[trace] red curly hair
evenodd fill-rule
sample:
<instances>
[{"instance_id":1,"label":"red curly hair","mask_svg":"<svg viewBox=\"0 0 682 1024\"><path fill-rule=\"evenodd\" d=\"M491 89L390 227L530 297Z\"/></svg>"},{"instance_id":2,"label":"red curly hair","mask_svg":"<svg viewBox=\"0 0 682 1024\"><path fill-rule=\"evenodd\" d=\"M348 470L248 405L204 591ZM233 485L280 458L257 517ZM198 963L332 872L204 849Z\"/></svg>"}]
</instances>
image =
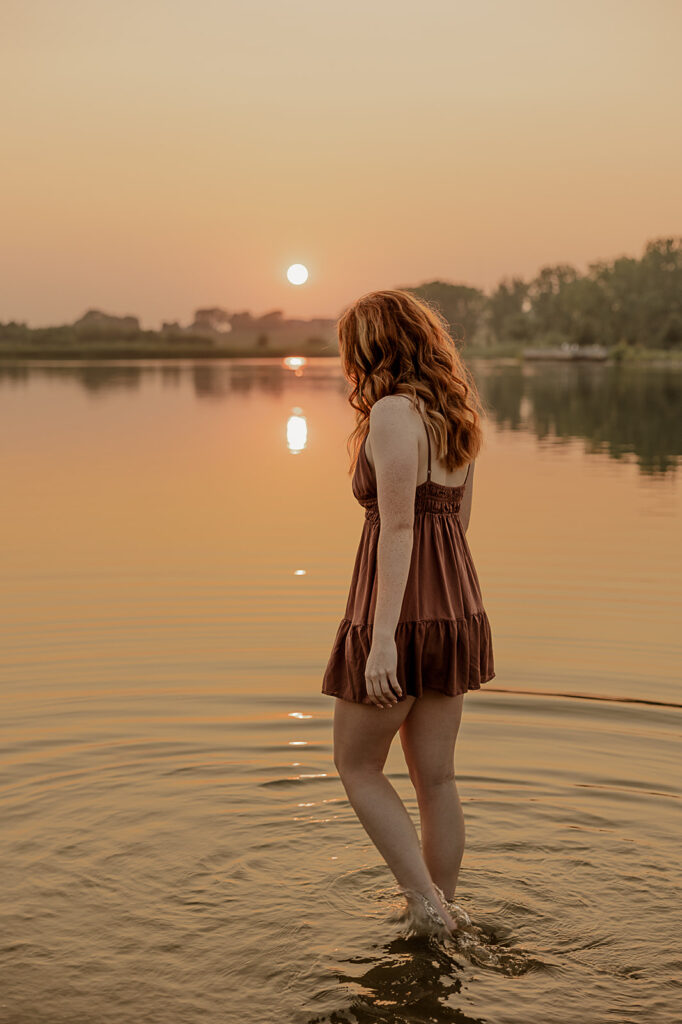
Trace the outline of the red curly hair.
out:
<instances>
[{"instance_id":1,"label":"red curly hair","mask_svg":"<svg viewBox=\"0 0 682 1024\"><path fill-rule=\"evenodd\" d=\"M436 439L436 458L442 460L450 472L474 460L482 445L481 419L486 413L473 378L461 358L446 321L440 312L424 300L405 291L396 289L369 292L357 299L342 315L336 324L343 372L352 387L348 400L356 412L356 425L348 439L349 452L353 449L349 473L353 473L361 446L369 430L369 413L373 404L386 395L407 395L416 410L418 395L422 400L425 416L432 428Z\"/></svg>"}]
</instances>

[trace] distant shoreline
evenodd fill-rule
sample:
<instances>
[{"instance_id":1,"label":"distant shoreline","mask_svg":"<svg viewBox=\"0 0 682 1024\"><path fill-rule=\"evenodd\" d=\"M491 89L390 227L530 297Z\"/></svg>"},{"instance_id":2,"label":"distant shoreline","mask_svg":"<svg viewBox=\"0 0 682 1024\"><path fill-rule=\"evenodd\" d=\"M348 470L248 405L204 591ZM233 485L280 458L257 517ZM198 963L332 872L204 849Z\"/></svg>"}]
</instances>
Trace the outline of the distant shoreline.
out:
<instances>
[{"instance_id":1,"label":"distant shoreline","mask_svg":"<svg viewBox=\"0 0 682 1024\"><path fill-rule=\"evenodd\" d=\"M256 358L282 358L292 355L307 357L338 357L338 352L311 351L307 345L297 346L289 345L264 351L251 348L227 348L209 343L196 343L178 342L159 344L132 343L123 341L119 343L110 342L74 345L18 344L0 344L0 360L35 359L91 360L110 359L233 359Z\"/></svg>"},{"instance_id":2,"label":"distant shoreline","mask_svg":"<svg viewBox=\"0 0 682 1024\"><path fill-rule=\"evenodd\" d=\"M143 360L185 360L282 359L292 356L308 358L339 358L337 348L314 338L300 344L291 343L260 349L251 346L235 347L233 343L228 347L204 338L169 340L163 338L158 341L121 339L102 339L69 343L60 342L0 340L0 363L53 360L68 362L72 361ZM682 349L651 349L640 347L624 348L610 347L606 361L600 365L658 365L673 369L682 369ZM483 360L504 358L526 363L522 350L530 346L510 341L509 343L492 343L486 346L462 345L460 350L465 360L476 359Z\"/></svg>"}]
</instances>

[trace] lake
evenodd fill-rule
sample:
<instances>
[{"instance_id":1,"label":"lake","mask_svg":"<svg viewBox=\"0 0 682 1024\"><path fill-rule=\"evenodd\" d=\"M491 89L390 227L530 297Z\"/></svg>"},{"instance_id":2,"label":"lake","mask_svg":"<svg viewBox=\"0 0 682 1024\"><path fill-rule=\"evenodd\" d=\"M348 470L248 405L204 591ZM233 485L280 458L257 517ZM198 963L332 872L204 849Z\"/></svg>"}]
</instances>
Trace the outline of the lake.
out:
<instances>
[{"instance_id":1,"label":"lake","mask_svg":"<svg viewBox=\"0 0 682 1024\"><path fill-rule=\"evenodd\" d=\"M671 1024L680 1020L682 914L680 864L682 596L682 372L645 368L477 361L471 367L490 412L476 470L469 539L493 633L496 679L466 696L455 764L468 834L456 900L473 919L475 939L463 950L405 934L398 915L403 902L390 873L354 816L332 762L332 698L320 693L321 677L344 606L364 513L351 494L346 439L354 424L338 359L317 358L298 366L280 360L3 364L0 368L1 677L0 856L3 879L0 1020L12 1024L137 1024L441 1022L504 1024ZM396 738L386 769L416 821L417 805Z\"/></svg>"}]
</instances>

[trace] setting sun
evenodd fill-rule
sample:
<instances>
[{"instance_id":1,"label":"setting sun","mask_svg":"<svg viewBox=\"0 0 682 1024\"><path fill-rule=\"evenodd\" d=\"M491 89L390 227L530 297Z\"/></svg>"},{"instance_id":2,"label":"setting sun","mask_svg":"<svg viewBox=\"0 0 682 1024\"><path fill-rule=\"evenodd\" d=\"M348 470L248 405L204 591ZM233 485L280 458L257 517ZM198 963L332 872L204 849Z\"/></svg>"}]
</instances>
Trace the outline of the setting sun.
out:
<instances>
[{"instance_id":1,"label":"setting sun","mask_svg":"<svg viewBox=\"0 0 682 1024\"><path fill-rule=\"evenodd\" d=\"M287 278L289 282L295 285L300 285L306 282L308 278L308 270L303 264L292 264L287 271Z\"/></svg>"}]
</instances>

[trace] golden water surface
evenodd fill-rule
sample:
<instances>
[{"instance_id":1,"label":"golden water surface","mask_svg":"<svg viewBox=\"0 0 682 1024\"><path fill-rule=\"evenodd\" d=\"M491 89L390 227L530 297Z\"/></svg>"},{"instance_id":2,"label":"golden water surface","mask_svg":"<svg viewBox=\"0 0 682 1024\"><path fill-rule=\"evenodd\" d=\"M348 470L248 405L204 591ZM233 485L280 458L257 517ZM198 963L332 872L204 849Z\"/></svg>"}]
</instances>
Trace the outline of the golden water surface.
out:
<instances>
[{"instance_id":1,"label":"golden water surface","mask_svg":"<svg viewBox=\"0 0 682 1024\"><path fill-rule=\"evenodd\" d=\"M477 465L469 539L493 633L496 679L467 697L456 759L468 837L457 897L477 925L480 944L466 955L402 933L394 914L401 901L391 875L357 821L334 769L331 742L333 699L320 694L321 676L344 605L364 514L351 495L346 439L354 423L337 359L312 359L299 366L278 361L18 364L0 369L1 650L0 865L3 876L0 1019L12 1024L186 1022L430 1022L671 1024L679 1020L680 934L681 497L680 480L682 374L650 369L484 363L472 366L490 412ZM416 819L416 803L397 742L386 769Z\"/></svg>"}]
</instances>

